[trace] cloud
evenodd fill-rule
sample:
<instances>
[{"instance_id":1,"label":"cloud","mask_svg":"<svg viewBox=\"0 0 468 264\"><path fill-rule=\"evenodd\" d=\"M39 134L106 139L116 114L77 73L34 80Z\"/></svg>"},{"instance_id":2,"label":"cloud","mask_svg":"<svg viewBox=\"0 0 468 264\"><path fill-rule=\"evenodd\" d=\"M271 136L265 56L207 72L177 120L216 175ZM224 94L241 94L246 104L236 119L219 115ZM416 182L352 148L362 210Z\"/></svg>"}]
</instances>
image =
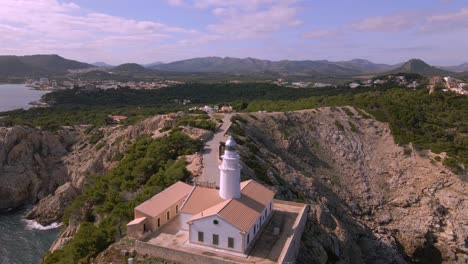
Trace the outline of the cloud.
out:
<instances>
[{"instance_id":1,"label":"cloud","mask_svg":"<svg viewBox=\"0 0 468 264\"><path fill-rule=\"evenodd\" d=\"M446 13L436 14L430 15L432 16L427 17L426 22L421 29L422 32L426 32L431 33L437 31L451 31L459 29L468 29L468 8L463 8L458 11Z\"/></svg>"},{"instance_id":2,"label":"cloud","mask_svg":"<svg viewBox=\"0 0 468 264\"><path fill-rule=\"evenodd\" d=\"M141 49L159 43L182 36L189 36L198 34L196 30L188 29L151 21L141 21L100 13L89 12L74 3L55 0L2 0L0 11L0 53L10 53L15 50L20 54L43 53L57 53L74 57L83 56L79 51L85 49L90 52L89 57L112 50L119 50L126 47L131 55L131 49Z\"/></svg>"},{"instance_id":3,"label":"cloud","mask_svg":"<svg viewBox=\"0 0 468 264\"><path fill-rule=\"evenodd\" d=\"M183 0L167 0L168 4L172 6L187 6L187 3Z\"/></svg>"},{"instance_id":4,"label":"cloud","mask_svg":"<svg viewBox=\"0 0 468 264\"><path fill-rule=\"evenodd\" d=\"M399 32L404 30L411 29L417 22L417 17L415 14L403 13L394 14L385 16L376 16L367 18L347 25L346 28L361 31L366 31L389 32Z\"/></svg>"},{"instance_id":5,"label":"cloud","mask_svg":"<svg viewBox=\"0 0 468 264\"><path fill-rule=\"evenodd\" d=\"M337 29L320 29L318 30L310 31L303 33L302 37L313 39L319 39L323 40L327 39L331 40L342 39L346 36L345 35L344 33Z\"/></svg>"}]
</instances>

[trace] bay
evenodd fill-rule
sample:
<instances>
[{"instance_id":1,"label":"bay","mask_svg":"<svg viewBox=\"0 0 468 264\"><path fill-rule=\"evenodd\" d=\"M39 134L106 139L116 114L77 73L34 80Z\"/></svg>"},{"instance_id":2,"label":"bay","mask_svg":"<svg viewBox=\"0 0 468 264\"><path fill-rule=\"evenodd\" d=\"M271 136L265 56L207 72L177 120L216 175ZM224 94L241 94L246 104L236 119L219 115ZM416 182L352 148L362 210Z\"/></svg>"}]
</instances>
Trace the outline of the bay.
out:
<instances>
[{"instance_id":1,"label":"bay","mask_svg":"<svg viewBox=\"0 0 468 264\"><path fill-rule=\"evenodd\" d=\"M46 91L35 90L23 84L0 84L0 112L6 111L23 108L23 109L27 109L33 107L28 103L39 100L46 92Z\"/></svg>"},{"instance_id":2,"label":"bay","mask_svg":"<svg viewBox=\"0 0 468 264\"><path fill-rule=\"evenodd\" d=\"M56 225L47 227L43 227L32 221L28 221L24 219L25 214L32 208L24 206L23 208L7 211L0 211L0 264L7 264L39 263L53 242L58 236L59 230ZM22 108L27 109L32 107L29 103L35 101L40 100L45 91L34 90L22 84L0 84L0 112L13 110Z\"/></svg>"}]
</instances>

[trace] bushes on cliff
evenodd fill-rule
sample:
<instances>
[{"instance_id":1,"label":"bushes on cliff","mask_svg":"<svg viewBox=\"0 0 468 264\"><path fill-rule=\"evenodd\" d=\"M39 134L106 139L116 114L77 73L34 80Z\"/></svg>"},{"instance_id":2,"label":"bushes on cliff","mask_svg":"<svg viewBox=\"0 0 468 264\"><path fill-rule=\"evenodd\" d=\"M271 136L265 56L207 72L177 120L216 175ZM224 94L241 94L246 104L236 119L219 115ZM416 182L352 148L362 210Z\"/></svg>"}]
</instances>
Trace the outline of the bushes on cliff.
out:
<instances>
[{"instance_id":1,"label":"bushes on cliff","mask_svg":"<svg viewBox=\"0 0 468 264\"><path fill-rule=\"evenodd\" d=\"M86 189L66 210L63 220L65 224L79 224L79 229L73 239L62 249L49 254L44 258L43 263L75 263L86 262L89 258L94 257L117 239L125 235L126 224L133 218L133 208L177 181L186 179L189 175L185 167L185 160L178 157L193 153L201 149L202 143L176 131L171 133L167 136L158 139L144 138L137 141L127 152L117 167L104 175L94 177L88 184ZM99 223L93 223L94 219L99 219Z\"/></svg>"},{"instance_id":2,"label":"bushes on cliff","mask_svg":"<svg viewBox=\"0 0 468 264\"><path fill-rule=\"evenodd\" d=\"M429 95L426 89L415 90L403 89L386 89L388 90L369 91L358 93L345 93L334 96L317 96L288 101L284 100L276 101L266 100L254 101L250 103L246 110L250 112L262 110L273 111L287 111L314 108L324 106L340 106L349 105L364 109L378 120L389 124L396 142L402 145L412 142L415 147L421 149L431 149L434 153L447 152L450 157L444 164L451 168L454 172L461 174L465 173L468 166L468 139L467 135L468 129L468 97L451 93L437 93ZM369 118L366 114L363 118Z\"/></svg>"}]
</instances>

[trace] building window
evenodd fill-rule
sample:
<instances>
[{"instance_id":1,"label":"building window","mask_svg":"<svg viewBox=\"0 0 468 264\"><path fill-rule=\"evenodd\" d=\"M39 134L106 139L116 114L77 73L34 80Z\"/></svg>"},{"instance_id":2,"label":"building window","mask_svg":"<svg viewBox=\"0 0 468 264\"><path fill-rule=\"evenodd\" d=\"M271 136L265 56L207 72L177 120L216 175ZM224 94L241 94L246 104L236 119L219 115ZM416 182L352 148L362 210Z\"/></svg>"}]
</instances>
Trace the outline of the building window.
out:
<instances>
[{"instance_id":1,"label":"building window","mask_svg":"<svg viewBox=\"0 0 468 264\"><path fill-rule=\"evenodd\" d=\"M257 225L254 225L254 234L255 236L256 232Z\"/></svg>"},{"instance_id":2,"label":"building window","mask_svg":"<svg viewBox=\"0 0 468 264\"><path fill-rule=\"evenodd\" d=\"M159 229L160 225L160 218L158 218L157 221L157 226Z\"/></svg>"},{"instance_id":3,"label":"building window","mask_svg":"<svg viewBox=\"0 0 468 264\"><path fill-rule=\"evenodd\" d=\"M266 219L267 215L267 209L265 212L265 216L264 216Z\"/></svg>"},{"instance_id":4,"label":"building window","mask_svg":"<svg viewBox=\"0 0 468 264\"><path fill-rule=\"evenodd\" d=\"M218 220L213 220L213 224L217 225L218 224L219 224Z\"/></svg>"},{"instance_id":5,"label":"building window","mask_svg":"<svg viewBox=\"0 0 468 264\"><path fill-rule=\"evenodd\" d=\"M178 209L179 209L178 205L176 205L176 213L178 213Z\"/></svg>"},{"instance_id":6,"label":"building window","mask_svg":"<svg viewBox=\"0 0 468 264\"><path fill-rule=\"evenodd\" d=\"M213 234L213 245L219 245L219 235L215 234Z\"/></svg>"},{"instance_id":7,"label":"building window","mask_svg":"<svg viewBox=\"0 0 468 264\"><path fill-rule=\"evenodd\" d=\"M247 244L251 243L250 242L250 234L248 234L247 237Z\"/></svg>"},{"instance_id":8,"label":"building window","mask_svg":"<svg viewBox=\"0 0 468 264\"><path fill-rule=\"evenodd\" d=\"M202 232L198 232L198 241L200 242L204 242L204 233Z\"/></svg>"},{"instance_id":9,"label":"building window","mask_svg":"<svg viewBox=\"0 0 468 264\"><path fill-rule=\"evenodd\" d=\"M230 248L234 248L234 238L230 237L228 237L228 247Z\"/></svg>"},{"instance_id":10,"label":"building window","mask_svg":"<svg viewBox=\"0 0 468 264\"><path fill-rule=\"evenodd\" d=\"M167 220L171 219L170 218L170 212L168 210L167 215Z\"/></svg>"}]
</instances>

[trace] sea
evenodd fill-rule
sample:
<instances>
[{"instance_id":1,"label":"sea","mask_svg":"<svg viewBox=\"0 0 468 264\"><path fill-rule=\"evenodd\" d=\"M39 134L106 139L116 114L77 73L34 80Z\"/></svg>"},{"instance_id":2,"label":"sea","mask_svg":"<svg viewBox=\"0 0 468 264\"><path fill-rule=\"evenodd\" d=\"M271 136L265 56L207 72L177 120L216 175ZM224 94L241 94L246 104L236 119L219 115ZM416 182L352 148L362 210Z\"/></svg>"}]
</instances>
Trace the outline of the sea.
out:
<instances>
[{"instance_id":1,"label":"sea","mask_svg":"<svg viewBox=\"0 0 468 264\"><path fill-rule=\"evenodd\" d=\"M23 84L0 84L0 112L6 111L23 108L23 109L27 109L33 107L28 103L39 100L46 92L45 91L35 90Z\"/></svg>"},{"instance_id":2,"label":"sea","mask_svg":"<svg viewBox=\"0 0 468 264\"><path fill-rule=\"evenodd\" d=\"M16 209L4 210L0 210L0 264L31 264L40 263L41 259L58 235L60 224L53 224L49 226L42 226L34 221L26 220L24 217L31 208L29 206ZM45 92L31 89L22 84L0 84L0 112L23 108L27 109L31 107L30 102L39 100Z\"/></svg>"}]
</instances>

